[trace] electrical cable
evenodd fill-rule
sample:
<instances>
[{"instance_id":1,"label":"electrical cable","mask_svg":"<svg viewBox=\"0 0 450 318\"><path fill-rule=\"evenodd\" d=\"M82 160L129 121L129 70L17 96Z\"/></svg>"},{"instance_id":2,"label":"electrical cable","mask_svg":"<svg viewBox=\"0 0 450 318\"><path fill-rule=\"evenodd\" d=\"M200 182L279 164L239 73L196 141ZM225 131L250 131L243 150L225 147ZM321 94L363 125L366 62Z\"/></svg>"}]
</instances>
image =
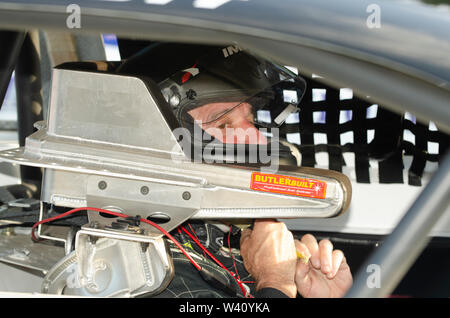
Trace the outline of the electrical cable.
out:
<instances>
[{"instance_id":1,"label":"electrical cable","mask_svg":"<svg viewBox=\"0 0 450 318\"><path fill-rule=\"evenodd\" d=\"M130 218L131 216L121 213L98 208L90 207L82 207L73 209L56 216L39 221L34 224L31 229L31 234L33 241L39 241L35 234L35 230L39 225L51 222L60 219L77 212L84 211L90 211L112 215L117 217L126 218ZM180 233L180 228L184 232L202 249L204 253L208 254L219 266L227 271L235 280L240 288L242 292L245 297L253 297L246 290L243 286L239 279L236 278L234 274L230 271L218 260L203 246L199 240L190 233L183 227L177 228ZM161 227L155 223L149 220L140 217L140 221L150 225L156 228L173 242L188 259L197 270L203 271L202 267L191 257L177 240L169 233Z\"/></svg>"},{"instance_id":2,"label":"electrical cable","mask_svg":"<svg viewBox=\"0 0 450 318\"><path fill-rule=\"evenodd\" d=\"M33 241L38 241L35 235L35 230L39 225L53 221L67 216L80 211L91 211L113 215L119 217L125 218L129 218L130 216L125 214L97 208L89 207L84 207L80 208L76 208L56 216L46 219L42 220L38 222L33 225L31 230L31 234ZM197 270L201 271L202 267L191 257L177 240L165 230L161 227L155 223L147 219L141 218L140 221L150 225L156 228L171 240L181 251L188 259Z\"/></svg>"},{"instance_id":3,"label":"electrical cable","mask_svg":"<svg viewBox=\"0 0 450 318\"><path fill-rule=\"evenodd\" d=\"M214 260L218 265L229 273L237 283L241 290L243 294L246 298L251 297L252 299L252 295L246 291L241 282L236 277L236 275L229 270L215 257L211 253L211 252L204 247L199 240L198 240L188 231L182 226L180 226L181 230L187 234L203 251L207 253L210 258Z\"/></svg>"},{"instance_id":4,"label":"electrical cable","mask_svg":"<svg viewBox=\"0 0 450 318\"><path fill-rule=\"evenodd\" d=\"M229 231L228 234L228 243L229 253L232 259L233 264L235 269L235 272L239 281L241 281L237 268L233 253L232 254L231 247L231 241L230 243L231 233L233 225L230 225Z\"/></svg>"},{"instance_id":5,"label":"electrical cable","mask_svg":"<svg viewBox=\"0 0 450 318\"><path fill-rule=\"evenodd\" d=\"M188 223L188 225L192 232L195 236L197 239L198 241L199 239L195 232L190 223ZM204 256L206 259L206 253L202 250ZM207 229L206 230L207 232Z\"/></svg>"},{"instance_id":6,"label":"electrical cable","mask_svg":"<svg viewBox=\"0 0 450 318\"><path fill-rule=\"evenodd\" d=\"M236 273L237 276L240 282L244 284L253 284L256 282L252 281L242 281L239 275L236 264L233 254L231 250L231 246L230 242L231 232L233 225L230 225L230 229L228 235L228 246L230 255L233 261L234 266Z\"/></svg>"}]
</instances>

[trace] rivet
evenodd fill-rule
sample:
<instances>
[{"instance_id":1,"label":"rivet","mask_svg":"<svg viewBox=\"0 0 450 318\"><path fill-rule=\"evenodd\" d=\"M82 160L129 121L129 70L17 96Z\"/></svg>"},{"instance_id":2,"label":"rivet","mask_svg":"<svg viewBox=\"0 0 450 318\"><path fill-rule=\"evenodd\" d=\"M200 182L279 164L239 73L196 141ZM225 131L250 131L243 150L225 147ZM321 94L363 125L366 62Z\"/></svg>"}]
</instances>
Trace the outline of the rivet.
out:
<instances>
[{"instance_id":1,"label":"rivet","mask_svg":"<svg viewBox=\"0 0 450 318\"><path fill-rule=\"evenodd\" d=\"M141 194L146 195L149 193L149 188L146 186L142 186L140 190Z\"/></svg>"},{"instance_id":2,"label":"rivet","mask_svg":"<svg viewBox=\"0 0 450 318\"><path fill-rule=\"evenodd\" d=\"M191 196L190 192L186 191L184 192L183 192L182 196L184 200L188 200L192 197Z\"/></svg>"},{"instance_id":3,"label":"rivet","mask_svg":"<svg viewBox=\"0 0 450 318\"><path fill-rule=\"evenodd\" d=\"M102 190L106 189L107 185L107 184L106 182L102 180L102 182L101 180L98 184L98 188L101 190Z\"/></svg>"}]
</instances>

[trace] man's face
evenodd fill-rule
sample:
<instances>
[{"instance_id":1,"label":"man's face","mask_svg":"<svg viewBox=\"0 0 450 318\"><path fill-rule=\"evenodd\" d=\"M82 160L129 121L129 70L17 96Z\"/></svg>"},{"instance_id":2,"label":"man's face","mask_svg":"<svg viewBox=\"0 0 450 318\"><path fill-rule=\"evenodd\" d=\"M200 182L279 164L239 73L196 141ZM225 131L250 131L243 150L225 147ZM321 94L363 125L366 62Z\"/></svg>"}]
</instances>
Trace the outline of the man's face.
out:
<instances>
[{"instance_id":1,"label":"man's face","mask_svg":"<svg viewBox=\"0 0 450 318\"><path fill-rule=\"evenodd\" d=\"M232 102L225 102L223 103L213 103L207 104L189 111L188 112L202 129L211 136L224 143L241 144L268 144L267 138L254 126L254 116L251 105L247 103L242 103L236 107L236 103Z\"/></svg>"}]
</instances>

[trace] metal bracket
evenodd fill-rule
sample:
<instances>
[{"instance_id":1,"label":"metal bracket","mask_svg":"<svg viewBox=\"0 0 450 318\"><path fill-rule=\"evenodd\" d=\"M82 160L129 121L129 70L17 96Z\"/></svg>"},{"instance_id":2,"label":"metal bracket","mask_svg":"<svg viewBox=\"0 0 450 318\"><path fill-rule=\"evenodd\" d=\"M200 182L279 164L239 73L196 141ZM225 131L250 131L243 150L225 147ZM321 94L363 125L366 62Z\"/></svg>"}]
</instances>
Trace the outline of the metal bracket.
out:
<instances>
[{"instance_id":1,"label":"metal bracket","mask_svg":"<svg viewBox=\"0 0 450 318\"><path fill-rule=\"evenodd\" d=\"M65 257L49 271L44 281L42 291L45 293L84 296L109 297L134 297L145 294L155 294L166 288L174 276L173 264L168 252L168 247L163 238L153 237L131 233L126 233L85 226L77 233L75 251Z\"/></svg>"},{"instance_id":2,"label":"metal bracket","mask_svg":"<svg viewBox=\"0 0 450 318\"><path fill-rule=\"evenodd\" d=\"M202 196L201 189L174 185L162 184L93 175L88 177L87 186L87 193L86 197L88 206L97 207L126 214L130 216L135 216L139 215L143 218L149 218L160 225L165 231L170 231L180 224L191 217L200 207ZM116 219L97 213L91 213L89 216L89 222L98 222L103 226L112 227ZM160 236L163 234L158 230L147 223L140 223L139 228L145 231L146 234Z\"/></svg>"}]
</instances>

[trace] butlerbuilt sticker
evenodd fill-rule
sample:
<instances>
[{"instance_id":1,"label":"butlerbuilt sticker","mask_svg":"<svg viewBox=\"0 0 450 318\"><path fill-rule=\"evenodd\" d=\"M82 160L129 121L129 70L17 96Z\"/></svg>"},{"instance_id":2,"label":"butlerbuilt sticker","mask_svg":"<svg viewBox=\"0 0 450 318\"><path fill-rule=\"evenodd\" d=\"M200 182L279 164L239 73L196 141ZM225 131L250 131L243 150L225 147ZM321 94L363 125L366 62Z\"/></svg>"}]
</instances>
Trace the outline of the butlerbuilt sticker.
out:
<instances>
[{"instance_id":1,"label":"butlerbuilt sticker","mask_svg":"<svg viewBox=\"0 0 450 318\"><path fill-rule=\"evenodd\" d=\"M307 179L288 176L283 175L267 174L257 172L253 172L251 178L251 183L250 187L253 190L299 196L313 198L324 199L326 194L326 182L313 179Z\"/></svg>"}]
</instances>

